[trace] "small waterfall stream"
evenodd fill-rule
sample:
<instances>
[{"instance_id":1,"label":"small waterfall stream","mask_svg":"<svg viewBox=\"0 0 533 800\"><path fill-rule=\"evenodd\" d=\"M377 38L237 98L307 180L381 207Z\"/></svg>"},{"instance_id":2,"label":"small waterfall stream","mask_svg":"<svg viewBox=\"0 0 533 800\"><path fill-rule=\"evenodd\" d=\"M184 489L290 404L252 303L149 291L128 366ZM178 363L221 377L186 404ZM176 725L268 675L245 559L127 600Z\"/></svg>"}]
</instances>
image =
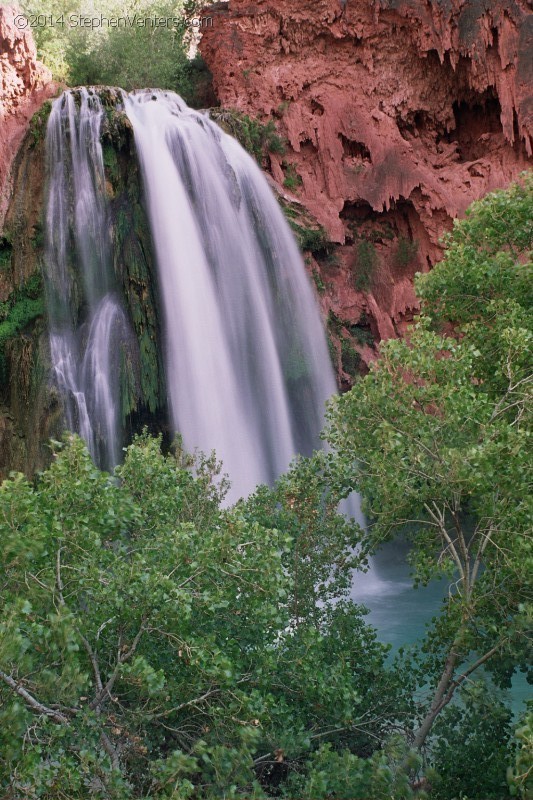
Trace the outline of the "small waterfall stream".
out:
<instances>
[{"instance_id":1,"label":"small waterfall stream","mask_svg":"<svg viewBox=\"0 0 533 800\"><path fill-rule=\"evenodd\" d=\"M293 235L259 167L240 145L204 115L192 110L174 93L152 90L120 96L133 129L157 270L168 403L172 430L180 432L188 449L215 450L232 482L231 501L253 490L258 483L272 482L289 464L295 453L309 454L319 446L325 401L336 388L318 308ZM46 279L54 380L63 399L66 426L82 435L98 465L110 469L119 461L122 448L120 366L121 352L134 352L138 346L114 272L101 137L104 110L96 90L84 89L68 92L54 102L47 130L48 177Z\"/></svg>"},{"instance_id":2,"label":"small waterfall stream","mask_svg":"<svg viewBox=\"0 0 533 800\"><path fill-rule=\"evenodd\" d=\"M121 349L131 346L132 336L124 310L117 294L111 263L111 249L105 192L104 169L100 136L103 108L98 96L82 88L79 92L79 106L71 92L66 92L53 105L47 129L47 152L49 183L46 222L46 268L45 279L50 330L50 348L54 379L63 400L66 425L84 438L95 461L103 468L110 469L119 462L121 438L119 420L119 374ZM75 273L81 274L84 296L80 318Z\"/></svg>"}]
</instances>

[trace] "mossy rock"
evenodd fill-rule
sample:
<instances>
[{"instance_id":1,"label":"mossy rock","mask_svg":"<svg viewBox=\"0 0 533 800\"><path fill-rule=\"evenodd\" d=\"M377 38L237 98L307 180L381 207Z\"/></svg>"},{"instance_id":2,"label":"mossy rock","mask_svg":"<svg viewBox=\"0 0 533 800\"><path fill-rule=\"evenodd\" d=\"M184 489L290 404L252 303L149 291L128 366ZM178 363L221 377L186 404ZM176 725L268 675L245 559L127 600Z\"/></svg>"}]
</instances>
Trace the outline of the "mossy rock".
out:
<instances>
[{"instance_id":1,"label":"mossy rock","mask_svg":"<svg viewBox=\"0 0 533 800\"><path fill-rule=\"evenodd\" d=\"M29 134L31 138L31 146L34 147L36 146L45 139L48 119L52 108L52 100L46 100L39 110L34 114L30 122L29 129Z\"/></svg>"}]
</instances>

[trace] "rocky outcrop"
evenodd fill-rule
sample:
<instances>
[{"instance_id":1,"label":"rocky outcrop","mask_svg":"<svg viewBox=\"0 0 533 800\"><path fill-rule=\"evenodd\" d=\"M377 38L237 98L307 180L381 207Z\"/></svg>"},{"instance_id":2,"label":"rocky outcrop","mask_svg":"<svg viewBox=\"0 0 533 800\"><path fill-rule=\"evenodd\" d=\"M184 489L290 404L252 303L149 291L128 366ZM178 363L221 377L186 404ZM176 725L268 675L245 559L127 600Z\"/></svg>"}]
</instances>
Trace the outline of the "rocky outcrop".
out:
<instances>
[{"instance_id":1,"label":"rocky outcrop","mask_svg":"<svg viewBox=\"0 0 533 800\"><path fill-rule=\"evenodd\" d=\"M322 307L341 333L337 351L346 336L366 362L372 357L367 328L376 340L400 334L418 307L412 286L415 272L429 269L441 253L439 238L475 199L514 180L530 163L533 146L533 18L527 0L515 0L504 4L491 0L317 0L233 0L208 7L214 24L204 30L200 50L213 74L215 89L222 105L262 118L273 117L288 143L286 154L270 156L272 176L291 190L338 244L334 254L308 263L311 271L320 273ZM366 330L365 347L351 334L359 328Z\"/></svg>"},{"instance_id":2,"label":"rocky outcrop","mask_svg":"<svg viewBox=\"0 0 533 800\"><path fill-rule=\"evenodd\" d=\"M0 227L6 210L11 186L10 175L11 166L32 116L41 106L45 100L53 95L57 90L49 70L37 60L36 48L30 30L18 27L21 13L11 6L0 6L0 197Z\"/></svg>"}]
</instances>

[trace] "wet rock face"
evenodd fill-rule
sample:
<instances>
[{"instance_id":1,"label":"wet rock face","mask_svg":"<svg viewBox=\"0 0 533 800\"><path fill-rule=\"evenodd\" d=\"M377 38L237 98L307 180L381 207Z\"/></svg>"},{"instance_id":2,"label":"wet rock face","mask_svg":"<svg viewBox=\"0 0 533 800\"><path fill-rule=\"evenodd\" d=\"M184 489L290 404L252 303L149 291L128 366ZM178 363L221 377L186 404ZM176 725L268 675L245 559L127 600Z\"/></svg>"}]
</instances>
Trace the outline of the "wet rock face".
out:
<instances>
[{"instance_id":1,"label":"wet rock face","mask_svg":"<svg viewBox=\"0 0 533 800\"><path fill-rule=\"evenodd\" d=\"M491 190L507 185L530 165L533 148L533 17L525 0L503 4L493 0L314 0L232 0L208 8L214 24L204 29L200 50L213 74L215 88L222 106L239 109L253 116L277 118L278 130L289 140L285 156L271 156L271 172L278 183L290 183L293 191L338 245L334 260L318 265L324 286L320 299L325 312L331 312L349 328L364 319L376 340L401 334L418 307L413 289L414 272L428 270L440 255L439 237L471 202ZM355 344L366 363L373 351Z\"/></svg>"},{"instance_id":2,"label":"wet rock face","mask_svg":"<svg viewBox=\"0 0 533 800\"><path fill-rule=\"evenodd\" d=\"M9 174L13 161L32 116L47 98L51 97L57 90L49 70L37 60L36 48L30 30L17 28L16 19L21 13L13 6L0 6L0 228L7 206L11 185Z\"/></svg>"}]
</instances>

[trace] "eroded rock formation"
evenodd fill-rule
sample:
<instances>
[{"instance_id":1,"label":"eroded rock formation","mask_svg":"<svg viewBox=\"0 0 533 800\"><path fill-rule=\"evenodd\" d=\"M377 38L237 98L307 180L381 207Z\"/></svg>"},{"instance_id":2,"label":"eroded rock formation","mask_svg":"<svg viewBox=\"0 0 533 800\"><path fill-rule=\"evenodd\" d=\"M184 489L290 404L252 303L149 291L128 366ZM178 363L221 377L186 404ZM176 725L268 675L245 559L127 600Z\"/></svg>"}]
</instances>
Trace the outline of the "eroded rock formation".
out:
<instances>
[{"instance_id":1,"label":"eroded rock formation","mask_svg":"<svg viewBox=\"0 0 533 800\"><path fill-rule=\"evenodd\" d=\"M9 176L13 160L17 152L32 116L39 109L43 102L57 91L57 86L53 83L50 71L38 61L34 40L30 30L17 27L17 20L21 13L13 6L0 6L0 226L7 207L11 183Z\"/></svg>"},{"instance_id":2,"label":"eroded rock formation","mask_svg":"<svg viewBox=\"0 0 533 800\"><path fill-rule=\"evenodd\" d=\"M288 186L339 246L317 265L310 260L310 270L320 270L321 303L340 333L336 338L339 359L343 339L350 340L365 362L373 356L363 337L385 338L402 333L417 307L412 283L415 272L429 269L440 256L439 237L473 200L514 180L530 163L533 145L533 19L527 0L500 3L493 0L289 0L233 0L208 7L213 26L204 28L201 50L212 72L220 104L261 118L274 117L288 144L285 156L271 156L271 172L278 183Z\"/></svg>"}]
</instances>

